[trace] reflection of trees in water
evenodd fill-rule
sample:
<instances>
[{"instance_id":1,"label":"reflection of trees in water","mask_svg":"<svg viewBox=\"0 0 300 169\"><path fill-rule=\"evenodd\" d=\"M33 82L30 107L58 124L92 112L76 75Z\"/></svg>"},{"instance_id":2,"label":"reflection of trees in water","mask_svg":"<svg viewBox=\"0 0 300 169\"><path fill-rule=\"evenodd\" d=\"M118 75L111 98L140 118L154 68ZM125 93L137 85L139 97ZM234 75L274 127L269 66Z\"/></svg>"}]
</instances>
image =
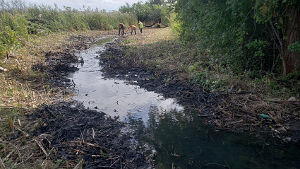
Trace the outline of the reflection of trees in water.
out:
<instances>
[{"instance_id":1,"label":"reflection of trees in water","mask_svg":"<svg viewBox=\"0 0 300 169\"><path fill-rule=\"evenodd\" d=\"M156 107L151 107L150 109L148 121L146 125L140 120L132 121L134 125L138 126L138 131L137 140L139 140L142 145L148 144L153 146L158 153L155 159L157 163L157 168L171 168L172 163L174 163L176 167L181 166L183 168L190 167L194 167L199 168L201 164L198 159L200 156L202 150L199 143L195 137L197 137L194 132L201 133L200 135L203 135L203 139L209 140L209 129L205 129L194 122L193 119L192 113L188 112L178 112L174 109L168 112L160 110Z\"/></svg>"},{"instance_id":2,"label":"reflection of trees in water","mask_svg":"<svg viewBox=\"0 0 300 169\"><path fill-rule=\"evenodd\" d=\"M131 124L134 124L138 128L136 138L143 146L148 145L152 146L157 152L156 159L155 157L157 169L164 168L171 168L173 162L176 168L260 168L271 168L275 166L285 168L288 166L292 166L299 165L299 160L300 156L294 156L295 152L295 147L291 146L269 146L269 141L263 140L266 142L257 142L257 139L226 132L216 132L209 128L202 125L199 121L196 116L197 113L190 111L178 112L174 109L168 112L160 110L156 107L150 107L149 118L146 125L141 119L137 120L131 118ZM275 160L279 158L282 160Z\"/></svg>"}]
</instances>

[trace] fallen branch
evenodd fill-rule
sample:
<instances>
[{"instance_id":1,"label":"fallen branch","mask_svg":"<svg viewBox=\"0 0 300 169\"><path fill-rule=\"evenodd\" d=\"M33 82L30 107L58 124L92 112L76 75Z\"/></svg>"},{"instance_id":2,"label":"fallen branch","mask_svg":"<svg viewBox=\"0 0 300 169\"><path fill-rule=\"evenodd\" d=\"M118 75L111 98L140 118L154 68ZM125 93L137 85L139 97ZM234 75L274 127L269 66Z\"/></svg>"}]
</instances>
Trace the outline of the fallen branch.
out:
<instances>
[{"instance_id":1,"label":"fallen branch","mask_svg":"<svg viewBox=\"0 0 300 169\"><path fill-rule=\"evenodd\" d=\"M95 132L93 128L92 129L92 134L93 140L95 137Z\"/></svg>"},{"instance_id":2,"label":"fallen branch","mask_svg":"<svg viewBox=\"0 0 300 169\"><path fill-rule=\"evenodd\" d=\"M112 167L115 163L119 161L121 159L117 159L110 167Z\"/></svg>"},{"instance_id":3,"label":"fallen branch","mask_svg":"<svg viewBox=\"0 0 300 169\"><path fill-rule=\"evenodd\" d=\"M11 151L3 160L3 162L5 162L7 158L8 160L9 157L15 150Z\"/></svg>"},{"instance_id":4,"label":"fallen branch","mask_svg":"<svg viewBox=\"0 0 300 169\"><path fill-rule=\"evenodd\" d=\"M43 152L46 156L47 158L48 156L48 155L46 151L40 142L35 139L34 138L35 141Z\"/></svg>"},{"instance_id":5,"label":"fallen branch","mask_svg":"<svg viewBox=\"0 0 300 169\"><path fill-rule=\"evenodd\" d=\"M1 164L3 165L0 165L1 169L4 168L5 169L5 167L4 163L0 157Z\"/></svg>"},{"instance_id":6,"label":"fallen branch","mask_svg":"<svg viewBox=\"0 0 300 169\"><path fill-rule=\"evenodd\" d=\"M109 151L109 150L105 148L98 145L92 144L93 143L88 143L80 141L71 141L68 143L79 143L81 146L81 144L85 144L89 146L97 147L103 150L108 151Z\"/></svg>"},{"instance_id":7,"label":"fallen branch","mask_svg":"<svg viewBox=\"0 0 300 169\"><path fill-rule=\"evenodd\" d=\"M294 104L295 105L299 105L300 103L300 101L286 100L270 100L270 102L277 103L282 103L280 104L287 103Z\"/></svg>"},{"instance_id":8,"label":"fallen branch","mask_svg":"<svg viewBox=\"0 0 300 169\"><path fill-rule=\"evenodd\" d=\"M79 162L73 169L81 169L82 167L83 160L82 158Z\"/></svg>"},{"instance_id":9,"label":"fallen branch","mask_svg":"<svg viewBox=\"0 0 300 169\"><path fill-rule=\"evenodd\" d=\"M15 126L15 129L19 130L21 132L26 136L24 137L29 137L29 134L23 131L19 128Z\"/></svg>"},{"instance_id":10,"label":"fallen branch","mask_svg":"<svg viewBox=\"0 0 300 169\"><path fill-rule=\"evenodd\" d=\"M239 123L244 121L243 120L243 119L236 121L228 122L226 125Z\"/></svg>"}]
</instances>

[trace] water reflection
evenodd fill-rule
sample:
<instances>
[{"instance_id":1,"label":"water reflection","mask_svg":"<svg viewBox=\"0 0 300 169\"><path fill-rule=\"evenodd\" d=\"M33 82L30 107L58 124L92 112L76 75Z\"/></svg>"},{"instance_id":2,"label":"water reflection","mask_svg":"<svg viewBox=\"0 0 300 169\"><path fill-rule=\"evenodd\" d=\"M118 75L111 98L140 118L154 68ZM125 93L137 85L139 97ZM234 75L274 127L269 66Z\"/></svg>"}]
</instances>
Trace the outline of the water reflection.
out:
<instances>
[{"instance_id":1,"label":"water reflection","mask_svg":"<svg viewBox=\"0 0 300 169\"><path fill-rule=\"evenodd\" d=\"M91 44L89 49L80 52L77 56L83 60L80 64L74 65L80 69L68 77L74 82L76 90L76 94L72 99L82 102L85 107L91 109L101 111L113 117L116 116L120 117L120 120L125 121L128 113L136 118L141 118L146 122L148 118L149 107L153 105L160 107L166 110L174 108L183 109L182 106L178 105L174 99L166 98L157 93L140 88L138 85L132 85L123 80L109 78L105 78L100 70L103 68L99 64L99 54L105 50L105 43L113 41L114 37L105 38Z\"/></svg>"},{"instance_id":2,"label":"water reflection","mask_svg":"<svg viewBox=\"0 0 300 169\"><path fill-rule=\"evenodd\" d=\"M201 124L193 111L181 111L179 112L174 109L170 111L161 111L156 107L150 107L149 120L145 123L142 121L137 119L131 118L130 121L132 125L137 127L137 138L143 146L147 145L154 148L157 152L156 159L156 168L161 169L172 168L172 164L176 169L181 168L226 168L251 169L268 168L272 169L276 168L280 169L289 168L298 168L300 165L300 145L283 145L273 142L270 140L258 141L258 139L247 136L239 135L228 132L215 131Z\"/></svg>"}]
</instances>

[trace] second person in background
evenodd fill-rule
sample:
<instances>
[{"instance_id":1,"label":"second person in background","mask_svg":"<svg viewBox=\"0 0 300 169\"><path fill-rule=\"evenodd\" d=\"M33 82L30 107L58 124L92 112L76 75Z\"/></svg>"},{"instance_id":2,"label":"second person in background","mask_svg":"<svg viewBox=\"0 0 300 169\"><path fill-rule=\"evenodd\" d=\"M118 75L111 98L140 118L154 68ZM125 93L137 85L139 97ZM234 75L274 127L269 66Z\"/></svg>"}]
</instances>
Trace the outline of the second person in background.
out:
<instances>
[{"instance_id":1,"label":"second person in background","mask_svg":"<svg viewBox=\"0 0 300 169\"><path fill-rule=\"evenodd\" d=\"M141 32L142 34L143 24L140 20L138 24L139 24L140 33Z\"/></svg>"},{"instance_id":2,"label":"second person in background","mask_svg":"<svg viewBox=\"0 0 300 169\"><path fill-rule=\"evenodd\" d=\"M134 31L136 35L136 26L132 25L130 26L131 30L131 35L133 32Z\"/></svg>"},{"instance_id":3,"label":"second person in background","mask_svg":"<svg viewBox=\"0 0 300 169\"><path fill-rule=\"evenodd\" d=\"M124 31L126 27L123 23L119 23L119 36L120 34L123 35L126 33Z\"/></svg>"}]
</instances>

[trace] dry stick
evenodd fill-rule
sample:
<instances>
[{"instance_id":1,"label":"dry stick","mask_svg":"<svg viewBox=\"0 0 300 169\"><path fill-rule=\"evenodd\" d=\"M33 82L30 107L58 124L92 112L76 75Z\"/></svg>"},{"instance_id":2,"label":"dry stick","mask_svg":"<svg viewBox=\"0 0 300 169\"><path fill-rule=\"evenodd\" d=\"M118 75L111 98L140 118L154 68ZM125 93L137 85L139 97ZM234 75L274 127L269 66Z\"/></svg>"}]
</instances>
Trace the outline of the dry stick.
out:
<instances>
[{"instance_id":1,"label":"dry stick","mask_svg":"<svg viewBox=\"0 0 300 169\"><path fill-rule=\"evenodd\" d=\"M204 166L208 167L206 166L211 165L215 165L219 166L228 167L227 165L223 165L216 163L208 163Z\"/></svg>"},{"instance_id":2,"label":"dry stick","mask_svg":"<svg viewBox=\"0 0 300 169\"><path fill-rule=\"evenodd\" d=\"M34 154L35 153L31 153L31 155L24 160L24 161L19 164L21 164L30 159Z\"/></svg>"},{"instance_id":3,"label":"dry stick","mask_svg":"<svg viewBox=\"0 0 300 169\"><path fill-rule=\"evenodd\" d=\"M117 159L110 167L112 167L115 163L119 161L121 159Z\"/></svg>"},{"instance_id":4,"label":"dry stick","mask_svg":"<svg viewBox=\"0 0 300 169\"><path fill-rule=\"evenodd\" d=\"M46 151L43 147L40 142L35 139L34 138L35 141L43 152L46 156L47 158L48 156L48 155Z\"/></svg>"},{"instance_id":5,"label":"dry stick","mask_svg":"<svg viewBox=\"0 0 300 169\"><path fill-rule=\"evenodd\" d=\"M95 132L93 128L92 129L92 134L93 140L95 137Z\"/></svg>"},{"instance_id":6,"label":"dry stick","mask_svg":"<svg viewBox=\"0 0 300 169\"><path fill-rule=\"evenodd\" d=\"M1 168L1 169L4 168L5 169L5 166L1 158L0 159L0 160L2 164L1 166L0 164Z\"/></svg>"},{"instance_id":7,"label":"dry stick","mask_svg":"<svg viewBox=\"0 0 300 169\"><path fill-rule=\"evenodd\" d=\"M21 132L27 137L31 136L27 133L21 130L20 128L16 127L15 128Z\"/></svg>"},{"instance_id":8,"label":"dry stick","mask_svg":"<svg viewBox=\"0 0 300 169\"><path fill-rule=\"evenodd\" d=\"M9 157L15 150L11 151L3 160L3 162L5 162L7 158L8 160Z\"/></svg>"},{"instance_id":9,"label":"dry stick","mask_svg":"<svg viewBox=\"0 0 300 169\"><path fill-rule=\"evenodd\" d=\"M82 167L83 159L79 160L81 161L72 169L80 169Z\"/></svg>"},{"instance_id":10,"label":"dry stick","mask_svg":"<svg viewBox=\"0 0 300 169\"><path fill-rule=\"evenodd\" d=\"M82 132L81 131L82 142L85 143Z\"/></svg>"}]
</instances>

